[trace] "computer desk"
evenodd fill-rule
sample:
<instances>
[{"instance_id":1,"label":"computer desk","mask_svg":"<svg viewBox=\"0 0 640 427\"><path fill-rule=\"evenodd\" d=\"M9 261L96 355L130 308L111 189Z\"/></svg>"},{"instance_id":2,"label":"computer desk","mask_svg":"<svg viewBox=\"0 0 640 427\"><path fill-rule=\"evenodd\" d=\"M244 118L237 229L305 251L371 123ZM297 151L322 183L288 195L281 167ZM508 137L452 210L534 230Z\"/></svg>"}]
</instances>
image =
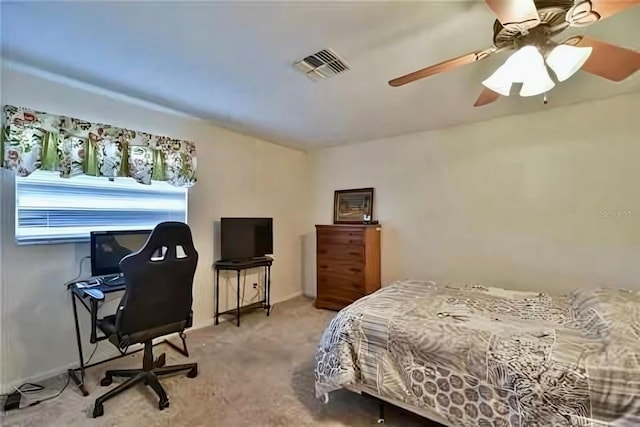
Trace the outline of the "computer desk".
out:
<instances>
[{"instance_id":1,"label":"computer desk","mask_svg":"<svg viewBox=\"0 0 640 427\"><path fill-rule=\"evenodd\" d=\"M109 339L107 336L98 336L98 330L97 326L99 302L103 301L106 295L118 292L123 292L126 288L125 283L85 285L88 283L96 282L97 278L92 278L84 280L70 283L66 288L71 292L77 348L78 346L79 368L68 369L68 373L73 382L77 385L84 396L90 395L85 386L85 369L95 366L129 355L139 352L142 348L131 352L123 351L120 355L98 362L89 365L85 365L83 351L78 315L78 301L82 304L90 314L91 320L91 328L90 343L95 344L101 341ZM181 348L166 339L153 345L165 343L183 355L188 357L188 352L184 332L181 336L183 348ZM90 295L87 290L98 290L103 294L101 298ZM161 355L161 364L164 364L164 359Z\"/></svg>"}]
</instances>

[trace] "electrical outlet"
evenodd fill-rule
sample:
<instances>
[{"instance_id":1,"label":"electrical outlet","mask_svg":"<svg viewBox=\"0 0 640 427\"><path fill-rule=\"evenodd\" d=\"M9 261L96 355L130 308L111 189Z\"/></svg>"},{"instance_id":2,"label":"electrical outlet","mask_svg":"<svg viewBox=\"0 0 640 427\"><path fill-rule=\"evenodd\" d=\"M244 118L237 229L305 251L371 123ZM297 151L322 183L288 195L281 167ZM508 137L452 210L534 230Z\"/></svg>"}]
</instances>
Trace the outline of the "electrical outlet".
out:
<instances>
[{"instance_id":1,"label":"electrical outlet","mask_svg":"<svg viewBox=\"0 0 640 427\"><path fill-rule=\"evenodd\" d=\"M253 289L257 289L258 285L259 284L255 283L253 285Z\"/></svg>"}]
</instances>

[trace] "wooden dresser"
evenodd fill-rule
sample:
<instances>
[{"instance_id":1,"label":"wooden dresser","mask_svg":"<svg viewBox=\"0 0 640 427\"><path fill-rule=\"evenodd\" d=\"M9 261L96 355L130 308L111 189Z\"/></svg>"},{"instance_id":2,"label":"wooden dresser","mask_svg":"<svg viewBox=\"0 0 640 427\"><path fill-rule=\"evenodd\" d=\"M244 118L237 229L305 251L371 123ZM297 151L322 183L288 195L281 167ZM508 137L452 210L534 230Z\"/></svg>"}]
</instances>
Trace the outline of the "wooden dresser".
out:
<instances>
[{"instance_id":1,"label":"wooden dresser","mask_svg":"<svg viewBox=\"0 0 640 427\"><path fill-rule=\"evenodd\" d=\"M317 308L340 310L365 295L372 293L381 287L380 246L380 238L381 228L380 224L370 225L316 225L316 234L317 294L315 304Z\"/></svg>"}]
</instances>

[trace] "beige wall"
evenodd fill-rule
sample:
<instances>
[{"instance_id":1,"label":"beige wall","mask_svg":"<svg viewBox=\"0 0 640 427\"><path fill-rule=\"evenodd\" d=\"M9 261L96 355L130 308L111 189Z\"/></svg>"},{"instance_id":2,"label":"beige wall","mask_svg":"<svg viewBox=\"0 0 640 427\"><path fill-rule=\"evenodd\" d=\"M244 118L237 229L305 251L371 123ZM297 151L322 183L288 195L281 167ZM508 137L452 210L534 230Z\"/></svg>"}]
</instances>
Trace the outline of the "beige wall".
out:
<instances>
[{"instance_id":1,"label":"beige wall","mask_svg":"<svg viewBox=\"0 0 640 427\"><path fill-rule=\"evenodd\" d=\"M272 300L279 301L301 293L301 240L306 224L308 211L300 207L308 206L307 157L305 153L227 131L183 116L158 111L120 99L53 81L7 65L2 71L2 102L129 128L194 141L198 151L198 182L189 192L188 219L200 257L194 285L194 309L196 326L211 323L214 311L212 262L217 258L218 245L214 245L214 224L223 216L269 216L274 218L274 251L276 259L272 272ZM61 285L77 275L79 259L89 254L89 244L16 246L13 237L13 177L8 171L2 171L2 276L2 315L8 322L3 323L3 365L8 368L6 382L13 382L57 372L77 361L70 297ZM222 281L221 310L235 306L235 281ZM113 353L112 345L102 343L95 360ZM246 303L255 293L251 286L255 278L249 273L247 280ZM84 315L83 334L88 338L89 326ZM83 271L88 274L88 262Z\"/></svg>"},{"instance_id":2,"label":"beige wall","mask_svg":"<svg viewBox=\"0 0 640 427\"><path fill-rule=\"evenodd\" d=\"M404 278L433 279L441 281L481 283L509 288L558 292L577 287L601 285L640 288L635 278L640 274L640 202L636 172L640 151L640 95L636 94L527 116L515 116L438 131L315 151L309 155L121 99L56 82L9 67L2 70L2 104L9 103L195 141L199 157L199 182L189 193L189 221L200 257L194 288L195 324L208 325L213 313L213 276L210 264L217 258L215 222L222 216L274 216L275 261L273 273L273 299L277 301L299 293L303 279L306 293L312 295L315 287L315 244L312 224L332 221L333 190L372 186L376 189L374 217L382 222L383 283ZM88 244L16 246L13 240L12 176L3 170L0 177L2 192L0 215L1 245L2 363L9 382L45 376L76 362L70 299L60 284L76 275L78 259L89 254ZM223 309L235 302L234 292L222 286ZM97 359L114 353L108 344L101 344ZM247 300L253 293L251 276L247 278ZM85 317L82 330L86 340L88 329Z\"/></svg>"},{"instance_id":3,"label":"beige wall","mask_svg":"<svg viewBox=\"0 0 640 427\"><path fill-rule=\"evenodd\" d=\"M515 116L448 129L316 151L311 155L314 195L314 222L329 223L332 217L333 190L375 186L375 217L382 223L382 279L385 284L401 278L432 279L447 282L481 283L509 288L559 292L578 287L601 285L640 288L640 204L638 167L640 158L640 94L631 95L524 116ZM307 274L304 293L313 293L313 274ZM313 268L313 257L309 256L304 264L310 272ZM311 241L312 231L307 229L307 241Z\"/></svg>"}]
</instances>

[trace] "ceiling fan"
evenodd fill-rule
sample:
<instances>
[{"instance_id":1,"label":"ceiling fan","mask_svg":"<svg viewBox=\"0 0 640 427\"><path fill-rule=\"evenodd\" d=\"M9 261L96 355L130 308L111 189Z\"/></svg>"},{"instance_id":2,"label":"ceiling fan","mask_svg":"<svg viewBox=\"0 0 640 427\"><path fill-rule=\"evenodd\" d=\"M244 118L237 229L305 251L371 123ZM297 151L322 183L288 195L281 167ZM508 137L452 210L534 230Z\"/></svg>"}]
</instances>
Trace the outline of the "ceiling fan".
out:
<instances>
[{"instance_id":1,"label":"ceiling fan","mask_svg":"<svg viewBox=\"0 0 640 427\"><path fill-rule=\"evenodd\" d=\"M485 87L473 106L483 106L496 101L500 95L509 96L515 84L521 84L520 96L531 96L545 94L558 82L566 80L580 69L612 81L624 80L640 68L640 52L614 45L585 36L573 36L559 43L552 38L570 27L584 27L640 4L639 0L484 0L497 18L494 24L493 46L448 60L391 80L389 85L396 87L433 75L450 71L458 67L476 62L503 51L515 50L504 64L482 83Z\"/></svg>"}]
</instances>

